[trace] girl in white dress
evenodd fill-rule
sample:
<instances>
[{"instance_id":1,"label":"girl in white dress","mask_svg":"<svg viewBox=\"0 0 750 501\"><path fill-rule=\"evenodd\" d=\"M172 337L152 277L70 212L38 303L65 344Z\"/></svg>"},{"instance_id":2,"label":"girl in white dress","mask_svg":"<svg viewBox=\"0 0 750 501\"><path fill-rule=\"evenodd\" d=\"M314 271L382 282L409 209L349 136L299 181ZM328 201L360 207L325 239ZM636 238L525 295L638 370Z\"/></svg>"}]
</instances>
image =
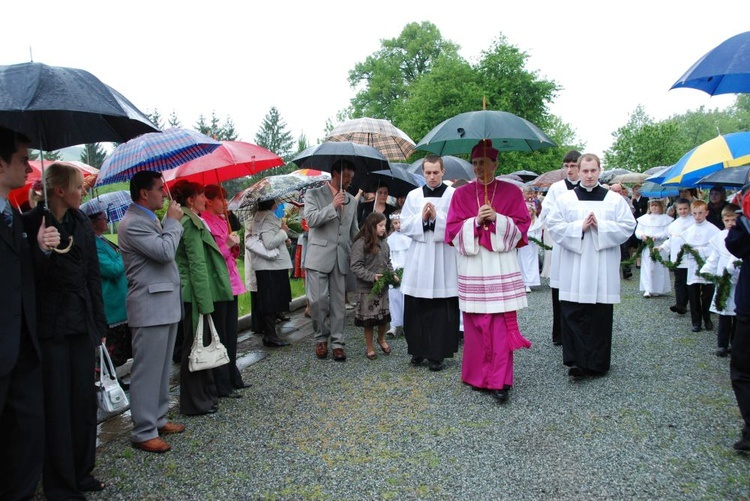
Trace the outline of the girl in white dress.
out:
<instances>
[{"instance_id":1,"label":"girl in white dress","mask_svg":"<svg viewBox=\"0 0 750 501\"><path fill-rule=\"evenodd\" d=\"M635 233L636 238L642 241L652 239L657 248L669 238L668 228L674 219L664 214L664 202L660 199L650 199L648 205L650 212L638 218ZM644 247L641 255L640 290L644 292L643 296L647 298L663 295L671 289L669 270L663 265L651 259L649 247Z\"/></svg>"}]
</instances>

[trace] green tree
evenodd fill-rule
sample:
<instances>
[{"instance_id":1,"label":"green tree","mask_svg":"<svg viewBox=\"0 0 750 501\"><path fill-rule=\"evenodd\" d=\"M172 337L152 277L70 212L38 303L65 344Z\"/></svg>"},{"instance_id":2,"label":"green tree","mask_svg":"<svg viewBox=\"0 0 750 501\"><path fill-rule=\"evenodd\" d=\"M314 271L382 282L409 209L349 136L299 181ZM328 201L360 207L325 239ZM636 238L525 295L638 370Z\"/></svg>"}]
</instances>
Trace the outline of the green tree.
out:
<instances>
[{"instance_id":1,"label":"green tree","mask_svg":"<svg viewBox=\"0 0 750 501\"><path fill-rule=\"evenodd\" d=\"M57 149L53 151L44 151L43 157L46 162L51 162L58 161L62 160L62 154ZM40 150L29 149L29 158L33 160L40 160Z\"/></svg>"},{"instance_id":2,"label":"green tree","mask_svg":"<svg viewBox=\"0 0 750 501\"><path fill-rule=\"evenodd\" d=\"M181 123L175 111L173 110L170 114L168 121L168 123L169 127L174 128L178 128L182 127Z\"/></svg>"},{"instance_id":3,"label":"green tree","mask_svg":"<svg viewBox=\"0 0 750 501\"><path fill-rule=\"evenodd\" d=\"M671 165L677 161L684 152L679 132L680 128L676 120L670 120L654 123L653 119L646 113L642 105L638 105L630 116L627 124L613 133L614 142L610 149L604 152L603 159L607 169L622 168L637 172L642 172L652 167L664 165Z\"/></svg>"},{"instance_id":4,"label":"green tree","mask_svg":"<svg viewBox=\"0 0 750 501\"><path fill-rule=\"evenodd\" d=\"M223 125L213 111L212 113L210 123L207 124L203 114L200 115L198 121L195 125L195 129L201 133L220 141L232 141L237 140L237 135L234 124L231 117L227 117Z\"/></svg>"},{"instance_id":5,"label":"green tree","mask_svg":"<svg viewBox=\"0 0 750 501\"><path fill-rule=\"evenodd\" d=\"M85 144L80 154L80 161L93 167L100 168L108 154L106 152L100 143Z\"/></svg>"},{"instance_id":6,"label":"green tree","mask_svg":"<svg viewBox=\"0 0 750 501\"><path fill-rule=\"evenodd\" d=\"M277 108L272 106L263 121L260 128L256 134L255 139L255 143L275 153L280 156L287 162L293 157L294 151L294 141L291 132L286 130L286 123L281 117Z\"/></svg>"},{"instance_id":7,"label":"green tree","mask_svg":"<svg viewBox=\"0 0 750 501\"><path fill-rule=\"evenodd\" d=\"M164 123L160 113L157 108L152 111L145 114L153 124L160 130L164 130Z\"/></svg>"},{"instance_id":8,"label":"green tree","mask_svg":"<svg viewBox=\"0 0 750 501\"><path fill-rule=\"evenodd\" d=\"M450 41L444 40L438 28L430 22L414 23L405 26L398 38L381 40L381 49L369 56L362 62L356 64L349 74L349 82L352 87L361 87L351 102L351 116L356 117L368 116L387 119L394 122L397 111L407 98L409 86L420 77L430 71L435 61L440 57L458 57L459 46Z\"/></svg>"}]
</instances>

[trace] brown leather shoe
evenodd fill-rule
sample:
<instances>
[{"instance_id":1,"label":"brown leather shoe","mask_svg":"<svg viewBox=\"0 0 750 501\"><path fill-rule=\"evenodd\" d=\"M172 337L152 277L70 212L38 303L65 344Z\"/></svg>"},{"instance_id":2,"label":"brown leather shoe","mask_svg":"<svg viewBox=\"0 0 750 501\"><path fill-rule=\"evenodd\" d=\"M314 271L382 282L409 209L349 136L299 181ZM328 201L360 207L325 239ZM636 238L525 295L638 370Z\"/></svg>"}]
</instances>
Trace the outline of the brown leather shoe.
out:
<instances>
[{"instance_id":1,"label":"brown leather shoe","mask_svg":"<svg viewBox=\"0 0 750 501\"><path fill-rule=\"evenodd\" d=\"M326 342L318 342L317 344L316 342L316 347L315 351L316 355L319 359L323 359L327 358L328 354L328 343Z\"/></svg>"},{"instance_id":2,"label":"brown leather shoe","mask_svg":"<svg viewBox=\"0 0 750 501\"><path fill-rule=\"evenodd\" d=\"M132 442L132 445L134 448L142 450L146 452L159 453L164 453L171 450L171 446L160 438L157 437L152 439L141 442Z\"/></svg>"},{"instance_id":3,"label":"brown leather shoe","mask_svg":"<svg viewBox=\"0 0 750 501\"><path fill-rule=\"evenodd\" d=\"M186 428L184 424L175 423L167 422L164 426L158 429L159 435L164 435L180 433L184 432Z\"/></svg>"},{"instance_id":4,"label":"brown leather shoe","mask_svg":"<svg viewBox=\"0 0 750 501\"><path fill-rule=\"evenodd\" d=\"M341 362L346 361L346 354L343 348L334 348L333 351L333 358L335 361L339 361Z\"/></svg>"}]
</instances>

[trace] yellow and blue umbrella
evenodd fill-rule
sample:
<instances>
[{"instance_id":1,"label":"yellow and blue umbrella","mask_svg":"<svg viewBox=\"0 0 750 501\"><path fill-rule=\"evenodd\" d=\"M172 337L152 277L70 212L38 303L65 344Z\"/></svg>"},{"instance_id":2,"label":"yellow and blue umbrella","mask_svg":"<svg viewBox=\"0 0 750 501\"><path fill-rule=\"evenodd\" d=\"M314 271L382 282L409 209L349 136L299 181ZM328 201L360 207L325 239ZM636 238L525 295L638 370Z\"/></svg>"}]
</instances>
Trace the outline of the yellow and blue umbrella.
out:
<instances>
[{"instance_id":1,"label":"yellow and blue umbrella","mask_svg":"<svg viewBox=\"0 0 750 501\"><path fill-rule=\"evenodd\" d=\"M698 146L683 156L677 163L664 173L662 185L667 186L677 186L692 187L702 178L711 173L725 168L739 166L750 162L750 132L737 132L716 137Z\"/></svg>"}]
</instances>

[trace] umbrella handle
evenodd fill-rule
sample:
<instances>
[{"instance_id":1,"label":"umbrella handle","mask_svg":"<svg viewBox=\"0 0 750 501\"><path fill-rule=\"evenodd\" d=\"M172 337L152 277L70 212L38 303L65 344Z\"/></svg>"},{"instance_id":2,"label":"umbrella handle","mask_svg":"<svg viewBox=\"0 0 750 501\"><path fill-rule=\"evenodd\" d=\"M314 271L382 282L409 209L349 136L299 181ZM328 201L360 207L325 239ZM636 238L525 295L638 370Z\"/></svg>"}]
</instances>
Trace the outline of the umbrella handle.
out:
<instances>
[{"instance_id":1,"label":"umbrella handle","mask_svg":"<svg viewBox=\"0 0 750 501\"><path fill-rule=\"evenodd\" d=\"M59 247L52 247L51 250L59 254L65 254L69 252L72 248L73 242L73 237L72 234L69 238L69 243L67 247L63 249L57 248Z\"/></svg>"}]
</instances>

